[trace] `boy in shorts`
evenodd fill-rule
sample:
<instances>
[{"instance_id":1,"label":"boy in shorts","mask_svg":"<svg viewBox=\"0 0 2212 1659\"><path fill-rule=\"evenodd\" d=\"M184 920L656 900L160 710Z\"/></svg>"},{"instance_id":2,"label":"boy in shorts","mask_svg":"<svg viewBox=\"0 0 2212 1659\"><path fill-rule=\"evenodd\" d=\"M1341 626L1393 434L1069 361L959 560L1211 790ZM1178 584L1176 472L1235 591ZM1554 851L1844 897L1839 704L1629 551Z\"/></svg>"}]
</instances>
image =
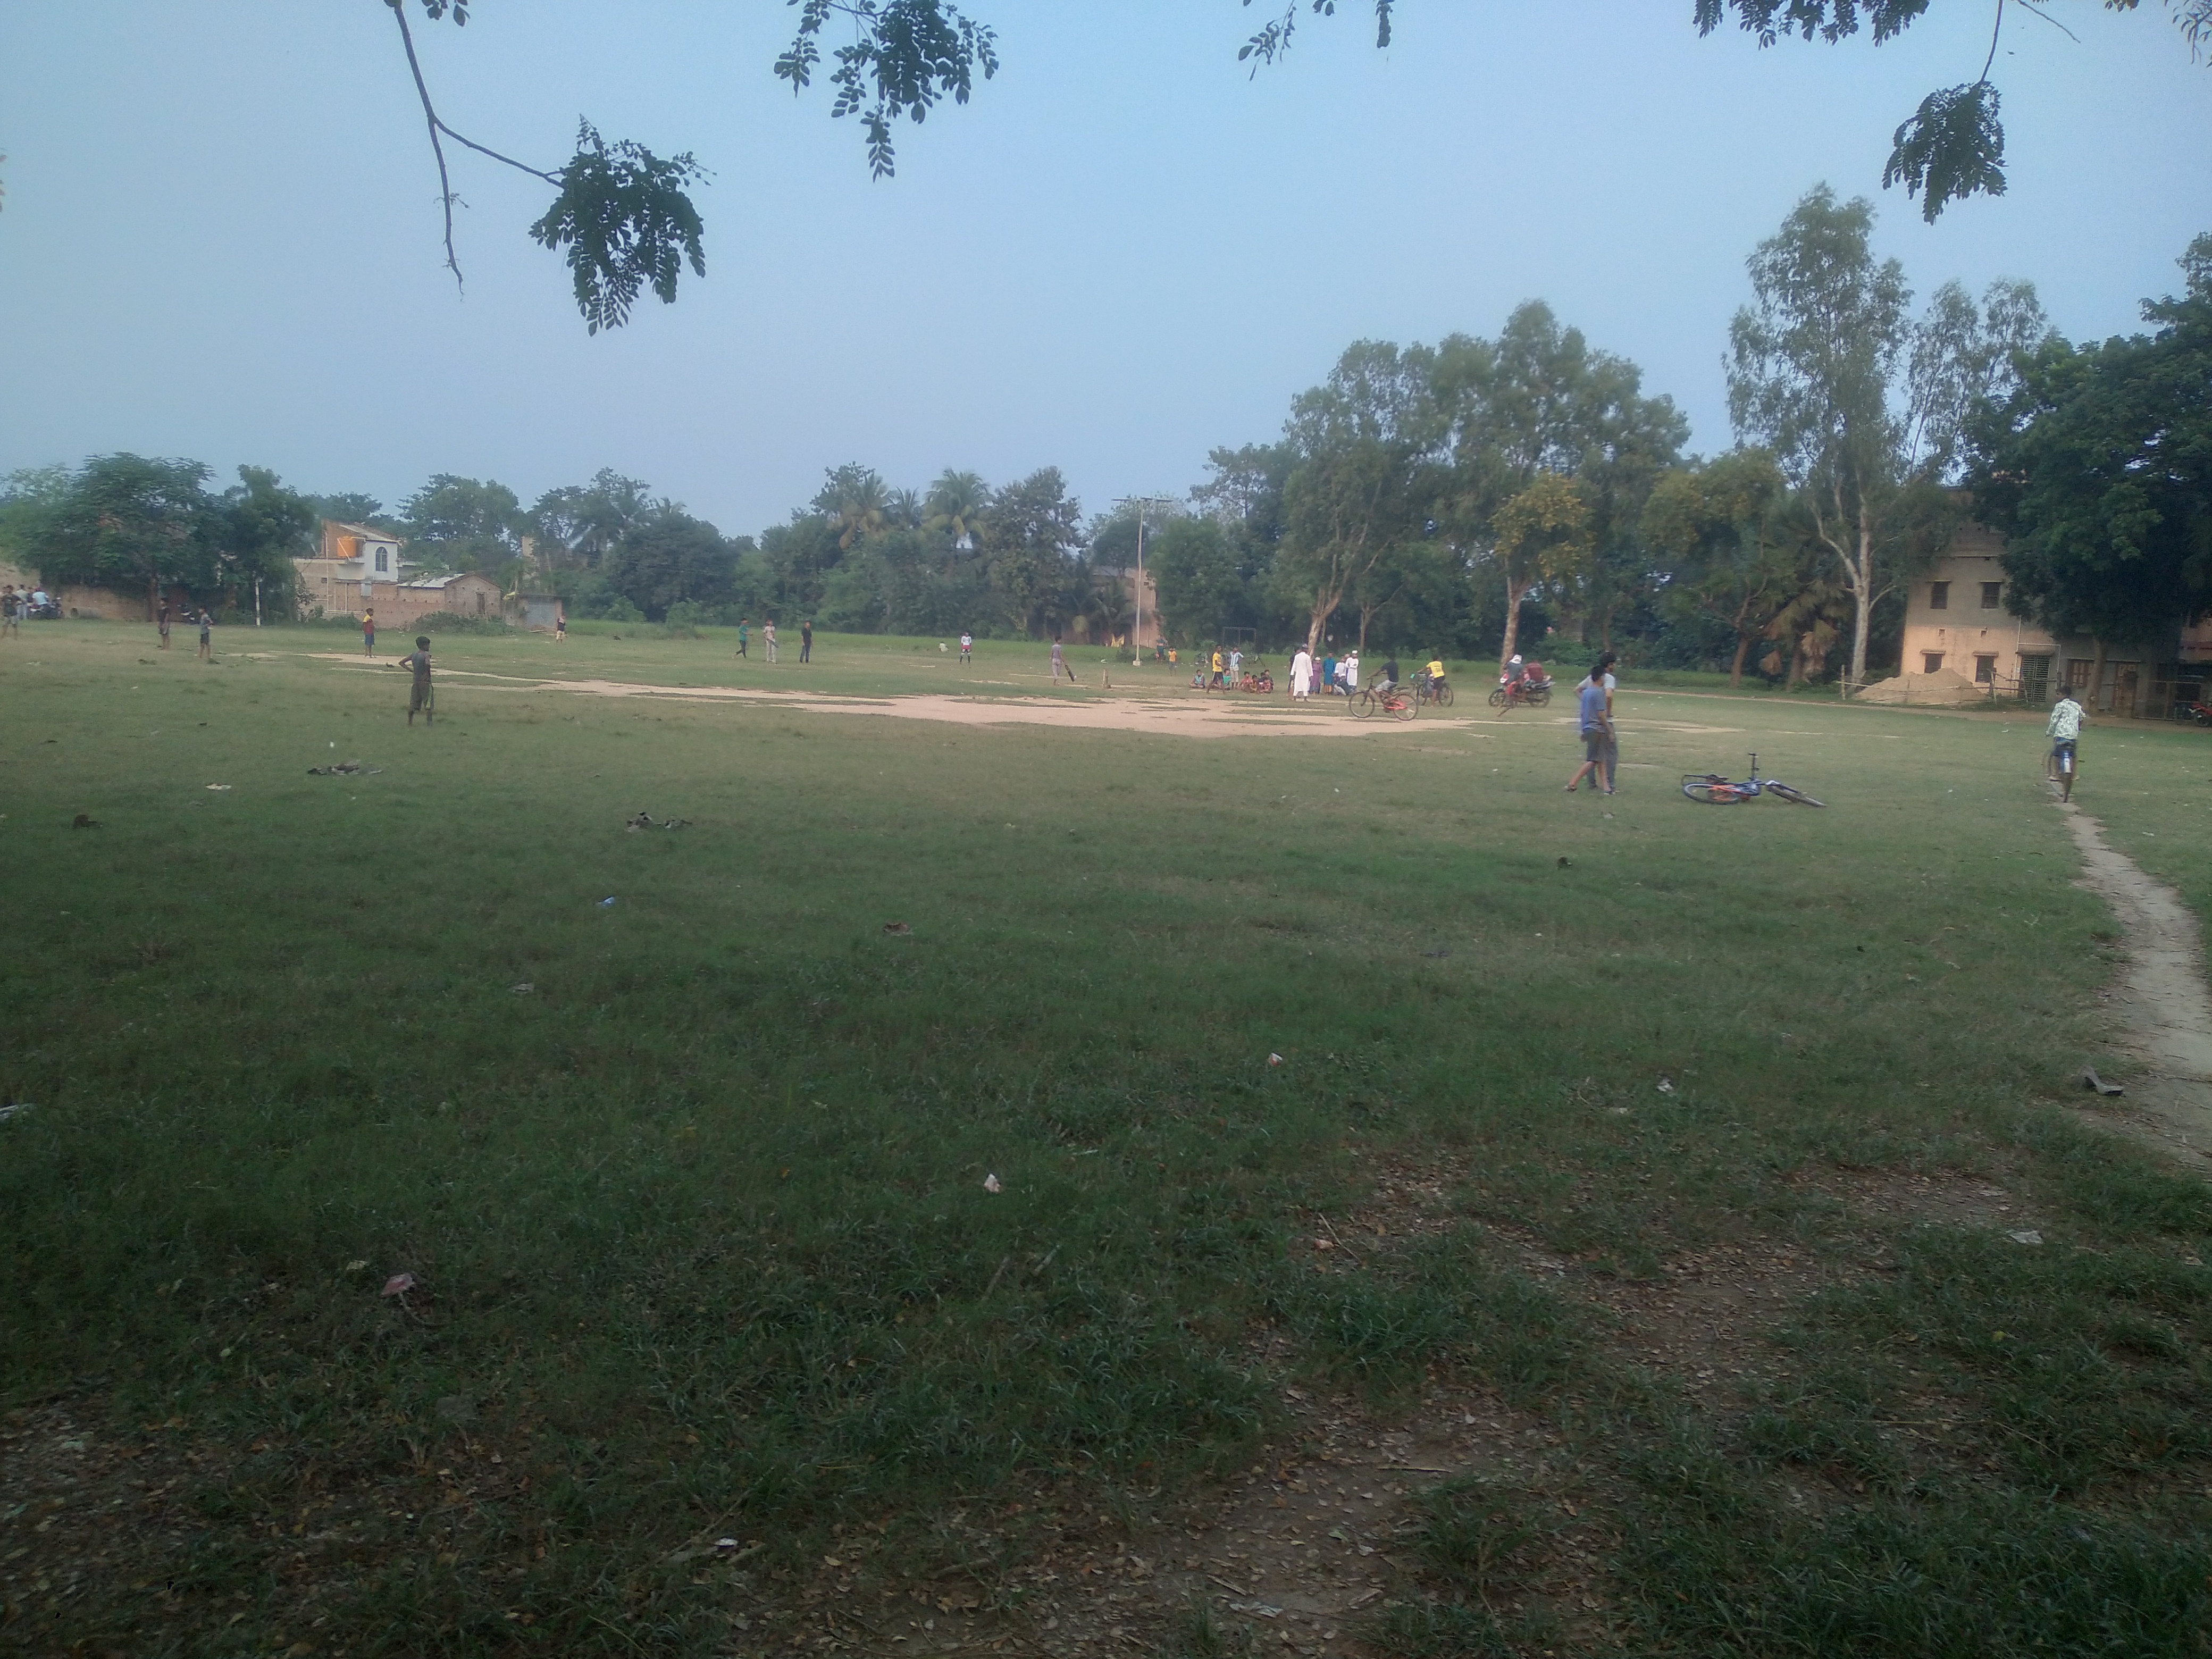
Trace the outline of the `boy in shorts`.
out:
<instances>
[{"instance_id":1,"label":"boy in shorts","mask_svg":"<svg viewBox=\"0 0 2212 1659\"><path fill-rule=\"evenodd\" d=\"M408 724L411 726L417 711L422 712L426 726L434 719L434 703L431 677L430 639L427 636L416 636L416 651L403 659L401 665L411 672L410 695L408 713Z\"/></svg>"}]
</instances>

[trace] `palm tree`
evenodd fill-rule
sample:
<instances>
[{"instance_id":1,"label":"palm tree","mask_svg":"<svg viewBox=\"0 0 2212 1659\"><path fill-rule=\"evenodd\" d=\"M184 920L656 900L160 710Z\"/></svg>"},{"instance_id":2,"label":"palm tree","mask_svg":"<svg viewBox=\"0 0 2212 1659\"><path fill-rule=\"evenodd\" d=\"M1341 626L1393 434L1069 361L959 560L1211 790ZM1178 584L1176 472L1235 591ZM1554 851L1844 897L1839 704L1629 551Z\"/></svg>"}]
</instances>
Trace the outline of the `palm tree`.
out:
<instances>
[{"instance_id":1,"label":"palm tree","mask_svg":"<svg viewBox=\"0 0 2212 1659\"><path fill-rule=\"evenodd\" d=\"M839 527L838 546L848 550L856 540L880 532L885 526L889 493L882 478L873 470L854 464L831 470L813 503L815 510L833 520Z\"/></svg>"},{"instance_id":2,"label":"palm tree","mask_svg":"<svg viewBox=\"0 0 2212 1659\"><path fill-rule=\"evenodd\" d=\"M978 473L946 469L930 488L926 502L928 515L923 527L945 535L953 554L973 550L991 495L990 489Z\"/></svg>"},{"instance_id":3,"label":"palm tree","mask_svg":"<svg viewBox=\"0 0 2212 1659\"><path fill-rule=\"evenodd\" d=\"M921 529L923 526L927 512L921 493L910 489L902 489L891 492L888 499L886 513L890 526L898 529Z\"/></svg>"}]
</instances>

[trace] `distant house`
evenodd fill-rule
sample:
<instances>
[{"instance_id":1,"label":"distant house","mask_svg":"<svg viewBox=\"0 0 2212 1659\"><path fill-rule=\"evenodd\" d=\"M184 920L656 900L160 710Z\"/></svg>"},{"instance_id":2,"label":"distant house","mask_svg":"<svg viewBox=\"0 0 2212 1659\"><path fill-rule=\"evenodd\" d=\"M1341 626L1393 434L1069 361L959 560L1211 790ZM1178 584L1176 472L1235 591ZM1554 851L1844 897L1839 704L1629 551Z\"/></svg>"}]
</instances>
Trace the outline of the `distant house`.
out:
<instances>
[{"instance_id":1,"label":"distant house","mask_svg":"<svg viewBox=\"0 0 2212 1659\"><path fill-rule=\"evenodd\" d=\"M1911 583L1907 597L1901 671L1897 679L1867 688L1869 701L1964 702L1980 697L2016 697L2033 706L2047 706L2066 688L2097 712L2127 717L2163 718L2178 701L2191 701L2212 672L2212 629L2182 629L2178 623L2133 639L2098 641L2084 635L2056 635L2008 611L2003 539L1984 525L1962 525L1934 566Z\"/></svg>"},{"instance_id":2,"label":"distant house","mask_svg":"<svg viewBox=\"0 0 2212 1659\"><path fill-rule=\"evenodd\" d=\"M473 572L402 583L388 592L380 590L377 600L379 625L398 629L413 626L420 618L435 613L473 618L503 617L502 591L495 581Z\"/></svg>"},{"instance_id":3,"label":"distant house","mask_svg":"<svg viewBox=\"0 0 2212 1659\"><path fill-rule=\"evenodd\" d=\"M378 604L402 579L404 538L370 526L324 520L316 557L295 559L298 604L303 615L357 616Z\"/></svg>"},{"instance_id":4,"label":"distant house","mask_svg":"<svg viewBox=\"0 0 2212 1659\"><path fill-rule=\"evenodd\" d=\"M423 616L444 612L473 618L503 616L502 592L497 582L476 573L436 578L406 579L404 538L371 527L327 520L323 522L318 557L295 560L299 604L302 615L358 616L373 608L380 630L393 633L413 627Z\"/></svg>"}]
</instances>

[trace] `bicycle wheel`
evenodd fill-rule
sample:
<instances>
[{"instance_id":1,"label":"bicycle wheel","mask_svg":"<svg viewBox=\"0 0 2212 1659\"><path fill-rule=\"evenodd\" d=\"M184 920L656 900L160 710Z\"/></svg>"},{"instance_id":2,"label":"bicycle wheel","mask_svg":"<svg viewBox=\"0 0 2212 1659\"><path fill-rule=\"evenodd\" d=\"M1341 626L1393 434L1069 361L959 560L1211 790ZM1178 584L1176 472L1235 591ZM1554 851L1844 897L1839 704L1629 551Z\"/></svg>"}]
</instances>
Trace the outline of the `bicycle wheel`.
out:
<instances>
[{"instance_id":1,"label":"bicycle wheel","mask_svg":"<svg viewBox=\"0 0 2212 1659\"><path fill-rule=\"evenodd\" d=\"M1764 793L1774 795L1787 802L1818 808L1824 807L1825 804L1785 784L1769 780L1763 783Z\"/></svg>"},{"instance_id":2,"label":"bicycle wheel","mask_svg":"<svg viewBox=\"0 0 2212 1659\"><path fill-rule=\"evenodd\" d=\"M1453 689L1448 682L1434 687L1433 696L1440 707L1449 707L1452 703L1454 697Z\"/></svg>"},{"instance_id":3,"label":"bicycle wheel","mask_svg":"<svg viewBox=\"0 0 2212 1659\"><path fill-rule=\"evenodd\" d=\"M1409 721L1414 719L1418 711L1417 699L1409 695L1401 692L1393 694L1383 702L1386 711L1401 721Z\"/></svg>"},{"instance_id":4,"label":"bicycle wheel","mask_svg":"<svg viewBox=\"0 0 2212 1659\"><path fill-rule=\"evenodd\" d=\"M1731 783L1717 777L1685 778L1681 786L1683 794L1691 800L1703 804L1740 804L1748 798Z\"/></svg>"}]
</instances>

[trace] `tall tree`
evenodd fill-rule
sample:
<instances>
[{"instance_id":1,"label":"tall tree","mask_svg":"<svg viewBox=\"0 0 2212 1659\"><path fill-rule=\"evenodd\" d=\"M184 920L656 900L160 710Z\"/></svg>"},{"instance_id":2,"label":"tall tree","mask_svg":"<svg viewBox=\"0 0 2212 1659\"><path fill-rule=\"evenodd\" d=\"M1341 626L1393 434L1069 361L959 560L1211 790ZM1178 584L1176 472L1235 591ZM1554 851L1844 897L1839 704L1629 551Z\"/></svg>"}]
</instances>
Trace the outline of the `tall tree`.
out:
<instances>
[{"instance_id":1,"label":"tall tree","mask_svg":"<svg viewBox=\"0 0 2212 1659\"><path fill-rule=\"evenodd\" d=\"M812 503L815 511L836 522L839 548L848 549L863 538L882 532L887 526L890 490L876 471L854 463L830 470Z\"/></svg>"},{"instance_id":2,"label":"tall tree","mask_svg":"<svg viewBox=\"0 0 2212 1659\"><path fill-rule=\"evenodd\" d=\"M1432 377L1449 472L1438 492L1436 512L1440 531L1469 566L1504 582L1509 596L1504 657L1518 635L1518 605L1536 584L1564 582L1537 568L1525 584L1502 556L1495 520L1503 507L1547 475L1578 480L1575 497L1589 515L1589 556L1572 562L1577 591L1561 590L1556 599L1596 605L1602 633L1626 592L1643 581L1637 530L1642 501L1659 471L1672 461L1686 437L1686 422L1668 398L1644 396L1639 369L1627 359L1593 348L1578 329L1561 325L1547 305L1534 301L1516 307L1495 341L1455 334L1439 344Z\"/></svg>"},{"instance_id":3,"label":"tall tree","mask_svg":"<svg viewBox=\"0 0 2212 1659\"><path fill-rule=\"evenodd\" d=\"M2006 392L2016 353L2045 328L2027 285L2006 283L1992 290L1985 313L1954 286L1941 292L1926 320L1916 324L1902 268L1895 259L1876 262L1869 247L1874 210L1863 198L1841 203L1822 185L1802 199L1776 235L1761 243L1747 262L1757 303L1736 313L1727 370L1731 415L1740 439L1770 449L1800 493L1820 541L1836 559L1854 608L1846 694L1864 684L1872 609L1917 557L1933 554L1948 526L1941 488L1956 471L1959 434L1974 402Z\"/></svg>"},{"instance_id":4,"label":"tall tree","mask_svg":"<svg viewBox=\"0 0 2212 1659\"><path fill-rule=\"evenodd\" d=\"M665 501L657 504L616 544L604 567L607 584L653 621L663 620L671 606L682 602L718 605L729 597L737 553L713 526L691 516L677 504Z\"/></svg>"},{"instance_id":5,"label":"tall tree","mask_svg":"<svg viewBox=\"0 0 2212 1659\"><path fill-rule=\"evenodd\" d=\"M143 587L149 621L154 617L164 585L211 587L217 578L221 527L218 505L204 489L211 471L201 462L118 453L90 459L76 474L66 494L52 503L40 523L36 562L46 580L86 582L128 591Z\"/></svg>"},{"instance_id":6,"label":"tall tree","mask_svg":"<svg viewBox=\"0 0 2212 1659\"><path fill-rule=\"evenodd\" d=\"M2185 292L2142 307L2155 331L2076 348L2053 337L2028 359L2015 393L1985 422L1972 481L1981 512L2006 533L2010 605L2057 631L2086 631L2100 640L2139 635L2196 619L2212 608L2212 233L2197 237L2182 257Z\"/></svg>"},{"instance_id":7,"label":"tall tree","mask_svg":"<svg viewBox=\"0 0 2212 1659\"><path fill-rule=\"evenodd\" d=\"M652 505L648 485L603 467L587 484L556 487L544 492L530 510L527 522L542 563L551 572L565 565L597 568L614 544L645 516Z\"/></svg>"},{"instance_id":8,"label":"tall tree","mask_svg":"<svg viewBox=\"0 0 2212 1659\"><path fill-rule=\"evenodd\" d=\"M1218 624L1245 621L1246 584L1223 522L1210 517L1175 517L1153 530L1146 538L1147 569L1156 589L1162 625L1176 641L1188 645L1214 635Z\"/></svg>"},{"instance_id":9,"label":"tall tree","mask_svg":"<svg viewBox=\"0 0 2212 1659\"><path fill-rule=\"evenodd\" d=\"M1056 467L1047 467L1000 489L994 495L983 527L983 550L990 583L1010 619L1032 636L1081 612L1090 574L1079 560L1082 514L1079 501L1067 493L1065 479Z\"/></svg>"},{"instance_id":10,"label":"tall tree","mask_svg":"<svg viewBox=\"0 0 2212 1659\"><path fill-rule=\"evenodd\" d=\"M1274 559L1273 578L1283 597L1304 609L1308 649L1317 647L1326 626L1353 587L1405 544L1425 534L1435 482L1431 459L1439 430L1432 386L1434 353L1418 345L1402 350L1386 342L1364 341L1346 349L1324 384L1298 396L1286 425L1285 442L1295 459L1284 485L1284 532Z\"/></svg>"},{"instance_id":11,"label":"tall tree","mask_svg":"<svg viewBox=\"0 0 2212 1659\"><path fill-rule=\"evenodd\" d=\"M289 617L295 571L291 560L314 554L317 516L310 500L284 486L274 471L243 465L238 470L240 483L224 491L220 534L229 571L241 582L258 585L262 596L279 615Z\"/></svg>"},{"instance_id":12,"label":"tall tree","mask_svg":"<svg viewBox=\"0 0 2212 1659\"><path fill-rule=\"evenodd\" d=\"M1516 652L1521 601L1539 581L1565 586L1584 573L1595 546L1589 508L1574 479L1558 472L1542 471L1506 501L1495 514L1492 532L1498 562L1506 585L1506 623L1500 658L1510 659Z\"/></svg>"},{"instance_id":13,"label":"tall tree","mask_svg":"<svg viewBox=\"0 0 2212 1659\"><path fill-rule=\"evenodd\" d=\"M981 477L972 471L960 471L947 467L932 484L926 496L925 528L945 539L950 561L975 550L992 492Z\"/></svg>"},{"instance_id":14,"label":"tall tree","mask_svg":"<svg viewBox=\"0 0 2212 1659\"><path fill-rule=\"evenodd\" d=\"M526 523L514 492L503 484L442 473L435 475L402 504L399 514L409 539L409 561L430 570L501 573L520 554L520 538Z\"/></svg>"},{"instance_id":15,"label":"tall tree","mask_svg":"<svg viewBox=\"0 0 2212 1659\"><path fill-rule=\"evenodd\" d=\"M1674 619L1704 618L1724 627L1735 639L1729 684L1739 688L1753 647L1810 584L1810 550L1790 521L1789 489L1772 458L1763 451L1738 449L1700 466L1672 470L1657 481L1641 516L1641 536L1666 566L1661 611Z\"/></svg>"}]
</instances>

